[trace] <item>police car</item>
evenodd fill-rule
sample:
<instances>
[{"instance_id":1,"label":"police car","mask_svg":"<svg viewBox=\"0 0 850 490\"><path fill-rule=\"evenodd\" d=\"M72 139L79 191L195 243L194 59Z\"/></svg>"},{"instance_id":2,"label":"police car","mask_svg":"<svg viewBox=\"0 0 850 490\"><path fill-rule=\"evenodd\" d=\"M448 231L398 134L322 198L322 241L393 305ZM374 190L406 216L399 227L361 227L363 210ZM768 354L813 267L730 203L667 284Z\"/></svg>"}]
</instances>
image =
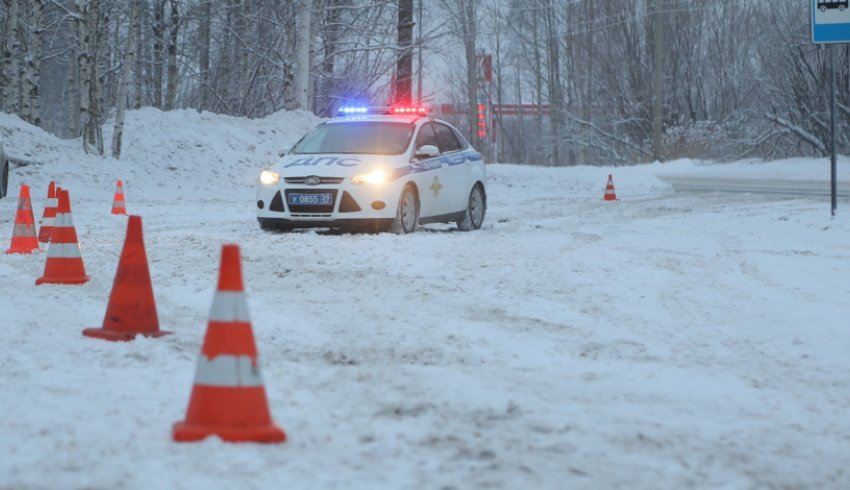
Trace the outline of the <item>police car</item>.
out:
<instances>
[{"instance_id":1,"label":"police car","mask_svg":"<svg viewBox=\"0 0 850 490\"><path fill-rule=\"evenodd\" d=\"M427 109L419 107L347 107L340 110L340 116L330 119L311 130L274 166L262 171L257 191L257 219L262 230L285 230L310 227L349 227L402 234L414 232L421 223L455 223L462 232L479 229L484 221L487 199L485 184L486 170L481 156L453 126L427 115Z\"/></svg>"}]
</instances>

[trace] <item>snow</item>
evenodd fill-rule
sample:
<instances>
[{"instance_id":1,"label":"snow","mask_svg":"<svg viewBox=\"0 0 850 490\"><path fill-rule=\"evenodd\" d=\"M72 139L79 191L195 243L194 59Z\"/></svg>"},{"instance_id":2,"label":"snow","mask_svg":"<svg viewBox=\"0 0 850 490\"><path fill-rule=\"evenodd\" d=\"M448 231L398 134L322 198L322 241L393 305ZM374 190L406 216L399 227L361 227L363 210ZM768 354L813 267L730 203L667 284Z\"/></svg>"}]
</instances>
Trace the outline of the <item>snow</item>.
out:
<instances>
[{"instance_id":1,"label":"snow","mask_svg":"<svg viewBox=\"0 0 850 490\"><path fill-rule=\"evenodd\" d=\"M720 163L709 161L700 161L685 159L664 163L656 163L651 166L653 174L663 177L735 178L741 180L764 180L822 182L830 181L831 177L830 163L829 159L795 158L776 161L766 161L758 159L751 159L728 163ZM842 182L850 182L850 158L838 156L837 165L838 180Z\"/></svg>"},{"instance_id":2,"label":"snow","mask_svg":"<svg viewBox=\"0 0 850 490\"><path fill-rule=\"evenodd\" d=\"M163 113L150 109L127 113L125 161L82 155L78 141L63 142L1 114L0 131L11 154L45 163L13 170L10 190L23 181L33 186L34 206L40 216L49 179L70 190L74 217L90 282L82 286L34 286L47 254L0 257L0 294L4 327L0 342L0 488L281 488L558 488L794 488L845 489L850 485L846 454L850 454L850 335L848 329L850 234L846 199L831 220L827 200L742 194L675 193L658 175L720 173L725 177L758 178L761 172L790 179L816 180L828 173L824 159L720 164L691 161L617 168L538 168L515 165L489 165L488 216L483 231L460 234L448 226L434 226L410 236L259 232L254 216L254 180L262 168L318 120L306 113L279 113L263 120L246 120L186 111ZM290 437L284 445L226 444L214 438L192 445L171 442L171 424L184 418L215 283L221 243L240 243L250 308L272 415ZM123 178L129 212L141 214L161 326L175 335L115 344L82 337L81 329L101 325L127 220L109 215L115 179ZM0 242L9 243L16 203L14 195L0 202ZM613 175L619 202L601 201L608 173Z\"/></svg>"}]
</instances>

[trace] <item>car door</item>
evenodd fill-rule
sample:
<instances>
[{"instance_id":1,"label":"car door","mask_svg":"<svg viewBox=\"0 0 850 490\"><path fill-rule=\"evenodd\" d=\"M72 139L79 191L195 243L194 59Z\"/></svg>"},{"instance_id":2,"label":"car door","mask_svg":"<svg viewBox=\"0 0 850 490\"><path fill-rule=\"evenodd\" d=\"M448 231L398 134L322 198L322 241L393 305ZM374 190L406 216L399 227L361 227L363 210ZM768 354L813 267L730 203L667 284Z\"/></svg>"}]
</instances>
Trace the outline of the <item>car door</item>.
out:
<instances>
[{"instance_id":1,"label":"car door","mask_svg":"<svg viewBox=\"0 0 850 490\"><path fill-rule=\"evenodd\" d=\"M443 214L455 213L466 209L470 187L471 166L463 151L463 146L449 126L436 122L433 126L441 153L441 169L440 174L443 187L441 191L445 193Z\"/></svg>"},{"instance_id":2,"label":"car door","mask_svg":"<svg viewBox=\"0 0 850 490\"><path fill-rule=\"evenodd\" d=\"M438 216L447 212L448 207L445 201L445 195L442 191L442 182L440 156L431 158L413 161L414 179L419 187L420 197L420 217L426 217ZM414 153L424 146L431 145L439 148L433 123L428 122L420 128L414 147Z\"/></svg>"}]
</instances>

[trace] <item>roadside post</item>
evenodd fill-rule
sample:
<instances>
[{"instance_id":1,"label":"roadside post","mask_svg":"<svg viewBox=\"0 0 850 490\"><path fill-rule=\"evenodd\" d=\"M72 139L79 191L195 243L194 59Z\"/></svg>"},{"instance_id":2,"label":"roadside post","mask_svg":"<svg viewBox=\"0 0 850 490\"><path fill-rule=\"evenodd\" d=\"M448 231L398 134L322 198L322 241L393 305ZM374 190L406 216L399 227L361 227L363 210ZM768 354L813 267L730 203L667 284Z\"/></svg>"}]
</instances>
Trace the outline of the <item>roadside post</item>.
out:
<instances>
[{"instance_id":1,"label":"roadside post","mask_svg":"<svg viewBox=\"0 0 850 490\"><path fill-rule=\"evenodd\" d=\"M812 5L811 26L813 44L829 44L850 43L850 0L810 0ZM835 216L837 205L837 166L836 143L836 124L835 120L836 104L835 94L836 90L835 61L835 46L829 46L831 88L830 93L831 103L830 129L831 135L831 215Z\"/></svg>"}]
</instances>

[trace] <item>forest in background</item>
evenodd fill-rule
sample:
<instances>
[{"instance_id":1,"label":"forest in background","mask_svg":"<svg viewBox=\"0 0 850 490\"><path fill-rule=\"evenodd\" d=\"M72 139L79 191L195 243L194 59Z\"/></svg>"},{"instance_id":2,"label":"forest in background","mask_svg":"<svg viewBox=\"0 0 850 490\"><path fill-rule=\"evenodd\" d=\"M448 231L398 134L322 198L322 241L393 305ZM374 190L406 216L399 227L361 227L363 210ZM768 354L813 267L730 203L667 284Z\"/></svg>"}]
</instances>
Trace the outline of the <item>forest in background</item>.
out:
<instances>
[{"instance_id":1,"label":"forest in background","mask_svg":"<svg viewBox=\"0 0 850 490\"><path fill-rule=\"evenodd\" d=\"M333 115L339 106L353 101L383 105L398 99L398 84L407 80L414 99L436 108L451 105L455 111L441 116L457 125L491 160L545 165L624 164L688 157L725 160L753 157L825 156L829 141L829 48L811 43L809 3L794 0L374 0L0 0L0 108L63 138L81 137L85 151L120 157L124 110L152 106L163 110L190 109L254 118L284 109L305 109L322 116ZM838 149L846 153L850 136L845 129L850 118L850 46L833 46L837 69ZM487 86L488 132L479 139L475 109L480 101L482 78L476 62L484 54L492 58L492 77ZM115 127L113 141L103 142L103 125ZM532 108L509 114L499 109L511 105Z\"/></svg>"}]
</instances>

